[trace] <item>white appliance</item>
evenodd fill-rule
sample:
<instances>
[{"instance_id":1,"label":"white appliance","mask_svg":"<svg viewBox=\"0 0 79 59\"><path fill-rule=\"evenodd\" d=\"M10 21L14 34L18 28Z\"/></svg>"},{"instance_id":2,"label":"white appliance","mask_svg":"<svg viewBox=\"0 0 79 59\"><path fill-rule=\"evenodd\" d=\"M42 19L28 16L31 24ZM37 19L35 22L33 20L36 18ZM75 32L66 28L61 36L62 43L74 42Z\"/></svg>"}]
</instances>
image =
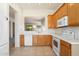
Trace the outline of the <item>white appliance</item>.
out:
<instances>
[{"instance_id":1,"label":"white appliance","mask_svg":"<svg viewBox=\"0 0 79 59\"><path fill-rule=\"evenodd\" d=\"M61 18L62 19L57 20L57 27L67 26L68 24L68 16L65 16Z\"/></svg>"},{"instance_id":2,"label":"white appliance","mask_svg":"<svg viewBox=\"0 0 79 59\"><path fill-rule=\"evenodd\" d=\"M54 55L59 56L60 54L60 39L55 37L53 37L53 47Z\"/></svg>"},{"instance_id":3,"label":"white appliance","mask_svg":"<svg viewBox=\"0 0 79 59\"><path fill-rule=\"evenodd\" d=\"M0 13L0 56L5 56L9 55L9 29L8 31L9 27L8 29L9 24L7 19L6 18L3 13Z\"/></svg>"}]
</instances>

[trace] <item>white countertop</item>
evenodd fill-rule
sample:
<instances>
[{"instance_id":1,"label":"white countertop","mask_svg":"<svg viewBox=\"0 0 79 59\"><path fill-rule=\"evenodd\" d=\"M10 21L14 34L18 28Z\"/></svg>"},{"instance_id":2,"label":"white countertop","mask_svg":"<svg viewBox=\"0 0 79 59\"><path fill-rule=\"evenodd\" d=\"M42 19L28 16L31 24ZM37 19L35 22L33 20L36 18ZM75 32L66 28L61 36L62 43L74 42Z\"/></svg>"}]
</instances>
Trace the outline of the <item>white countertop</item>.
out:
<instances>
[{"instance_id":1,"label":"white countertop","mask_svg":"<svg viewBox=\"0 0 79 59\"><path fill-rule=\"evenodd\" d=\"M78 40L74 40L74 38L71 38L69 35L67 36L59 34L49 33L41 33L37 34L39 33L35 33L32 35L51 35L58 38L67 42L71 44L79 44L79 38Z\"/></svg>"},{"instance_id":2,"label":"white countertop","mask_svg":"<svg viewBox=\"0 0 79 59\"><path fill-rule=\"evenodd\" d=\"M55 34L52 34L53 36L65 41L71 44L79 44L79 40L77 40L71 39L65 36L60 35L56 34L58 35Z\"/></svg>"},{"instance_id":3,"label":"white countertop","mask_svg":"<svg viewBox=\"0 0 79 59\"><path fill-rule=\"evenodd\" d=\"M79 48L79 40L77 40L71 39L65 36L60 35L52 34L52 36L56 37L69 43L73 46L71 47L72 51L72 56L79 56L78 50Z\"/></svg>"}]
</instances>

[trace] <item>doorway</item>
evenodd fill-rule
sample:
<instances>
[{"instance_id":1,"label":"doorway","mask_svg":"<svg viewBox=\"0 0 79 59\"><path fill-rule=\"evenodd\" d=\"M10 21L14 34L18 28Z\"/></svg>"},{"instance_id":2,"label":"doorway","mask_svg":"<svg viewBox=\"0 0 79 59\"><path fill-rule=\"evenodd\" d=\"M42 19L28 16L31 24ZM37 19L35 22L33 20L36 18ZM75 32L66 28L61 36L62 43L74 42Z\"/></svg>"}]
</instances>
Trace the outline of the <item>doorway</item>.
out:
<instances>
[{"instance_id":1,"label":"doorway","mask_svg":"<svg viewBox=\"0 0 79 59\"><path fill-rule=\"evenodd\" d=\"M13 29L13 45L11 46L15 47L15 22L12 23L13 27L12 25Z\"/></svg>"},{"instance_id":2,"label":"doorway","mask_svg":"<svg viewBox=\"0 0 79 59\"><path fill-rule=\"evenodd\" d=\"M15 48L15 11L10 5L9 7L9 52L11 52L11 49L14 48Z\"/></svg>"}]
</instances>

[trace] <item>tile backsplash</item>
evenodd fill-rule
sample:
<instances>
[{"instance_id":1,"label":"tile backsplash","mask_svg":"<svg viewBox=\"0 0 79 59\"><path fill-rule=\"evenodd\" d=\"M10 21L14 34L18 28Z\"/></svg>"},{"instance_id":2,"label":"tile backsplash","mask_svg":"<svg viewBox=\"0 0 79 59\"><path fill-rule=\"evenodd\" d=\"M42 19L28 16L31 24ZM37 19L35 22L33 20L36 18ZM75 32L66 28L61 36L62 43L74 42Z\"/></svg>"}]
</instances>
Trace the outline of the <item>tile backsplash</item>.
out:
<instances>
[{"instance_id":1,"label":"tile backsplash","mask_svg":"<svg viewBox=\"0 0 79 59\"><path fill-rule=\"evenodd\" d=\"M53 29L48 29L48 33L51 34L55 34L55 30Z\"/></svg>"},{"instance_id":2,"label":"tile backsplash","mask_svg":"<svg viewBox=\"0 0 79 59\"><path fill-rule=\"evenodd\" d=\"M61 28L55 29L55 32L56 34L65 35L69 36L71 39L71 37L75 39L75 40L79 40L79 27L63 27L65 28Z\"/></svg>"}]
</instances>

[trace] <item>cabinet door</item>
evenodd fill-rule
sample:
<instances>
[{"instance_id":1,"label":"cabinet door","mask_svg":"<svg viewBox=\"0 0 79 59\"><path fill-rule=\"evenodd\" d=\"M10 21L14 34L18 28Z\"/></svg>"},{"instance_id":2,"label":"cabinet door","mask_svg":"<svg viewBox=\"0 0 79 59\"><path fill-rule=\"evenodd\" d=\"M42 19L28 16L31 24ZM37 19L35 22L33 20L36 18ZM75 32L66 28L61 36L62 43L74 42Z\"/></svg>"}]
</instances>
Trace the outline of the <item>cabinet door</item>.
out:
<instances>
[{"instance_id":1,"label":"cabinet door","mask_svg":"<svg viewBox=\"0 0 79 59\"><path fill-rule=\"evenodd\" d=\"M32 40L33 44L34 45L50 45L52 48L52 36L50 35L33 35L33 42Z\"/></svg>"},{"instance_id":2,"label":"cabinet door","mask_svg":"<svg viewBox=\"0 0 79 59\"><path fill-rule=\"evenodd\" d=\"M39 37L37 41L38 45L50 45L48 46L52 47L52 36L50 35L39 35Z\"/></svg>"},{"instance_id":3,"label":"cabinet door","mask_svg":"<svg viewBox=\"0 0 79 59\"><path fill-rule=\"evenodd\" d=\"M75 4L76 8L75 12L76 10L76 21L77 19L76 25L79 26L79 3L77 3Z\"/></svg>"},{"instance_id":4,"label":"cabinet door","mask_svg":"<svg viewBox=\"0 0 79 59\"><path fill-rule=\"evenodd\" d=\"M71 44L68 43L62 40L60 40L60 55L63 56L71 56Z\"/></svg>"},{"instance_id":5,"label":"cabinet door","mask_svg":"<svg viewBox=\"0 0 79 59\"><path fill-rule=\"evenodd\" d=\"M52 18L51 17L53 16L49 15L48 16L48 28L52 28Z\"/></svg>"},{"instance_id":6,"label":"cabinet door","mask_svg":"<svg viewBox=\"0 0 79 59\"><path fill-rule=\"evenodd\" d=\"M68 48L67 45L65 49L66 53L65 51L65 56L71 56L71 47Z\"/></svg>"},{"instance_id":7,"label":"cabinet door","mask_svg":"<svg viewBox=\"0 0 79 59\"><path fill-rule=\"evenodd\" d=\"M38 45L47 45L45 44L45 40L46 40L44 35L39 35L39 37L37 41Z\"/></svg>"},{"instance_id":8,"label":"cabinet door","mask_svg":"<svg viewBox=\"0 0 79 59\"><path fill-rule=\"evenodd\" d=\"M52 28L56 28L57 26L57 18L56 20L57 16L56 14L54 15L52 15L52 22L51 20L52 24Z\"/></svg>"},{"instance_id":9,"label":"cabinet door","mask_svg":"<svg viewBox=\"0 0 79 59\"><path fill-rule=\"evenodd\" d=\"M61 18L68 15L67 10L68 5L66 3L61 7L60 12L60 18Z\"/></svg>"},{"instance_id":10,"label":"cabinet door","mask_svg":"<svg viewBox=\"0 0 79 59\"><path fill-rule=\"evenodd\" d=\"M49 45L52 49L52 35L46 35L46 41L45 41L47 45Z\"/></svg>"},{"instance_id":11,"label":"cabinet door","mask_svg":"<svg viewBox=\"0 0 79 59\"><path fill-rule=\"evenodd\" d=\"M20 35L20 46L23 47L24 47L24 35Z\"/></svg>"},{"instance_id":12,"label":"cabinet door","mask_svg":"<svg viewBox=\"0 0 79 59\"><path fill-rule=\"evenodd\" d=\"M68 12L67 14L67 7L68 5L66 3L62 5L58 10L56 14L57 14L57 20L58 20L63 17L66 16L67 16Z\"/></svg>"},{"instance_id":13,"label":"cabinet door","mask_svg":"<svg viewBox=\"0 0 79 59\"><path fill-rule=\"evenodd\" d=\"M68 22L69 26L74 26L78 25L77 22L78 20L76 19L79 19L79 15L78 17L79 13L79 5L77 4L70 3L69 5L68 3Z\"/></svg>"},{"instance_id":14,"label":"cabinet door","mask_svg":"<svg viewBox=\"0 0 79 59\"><path fill-rule=\"evenodd\" d=\"M33 43L33 45L37 45L38 36L37 35L33 35L32 45Z\"/></svg>"},{"instance_id":15,"label":"cabinet door","mask_svg":"<svg viewBox=\"0 0 79 59\"><path fill-rule=\"evenodd\" d=\"M60 54L61 56L65 56L66 54L65 55L66 51L65 53L66 49L64 48L66 48L61 42L60 47L61 47L60 50Z\"/></svg>"}]
</instances>

